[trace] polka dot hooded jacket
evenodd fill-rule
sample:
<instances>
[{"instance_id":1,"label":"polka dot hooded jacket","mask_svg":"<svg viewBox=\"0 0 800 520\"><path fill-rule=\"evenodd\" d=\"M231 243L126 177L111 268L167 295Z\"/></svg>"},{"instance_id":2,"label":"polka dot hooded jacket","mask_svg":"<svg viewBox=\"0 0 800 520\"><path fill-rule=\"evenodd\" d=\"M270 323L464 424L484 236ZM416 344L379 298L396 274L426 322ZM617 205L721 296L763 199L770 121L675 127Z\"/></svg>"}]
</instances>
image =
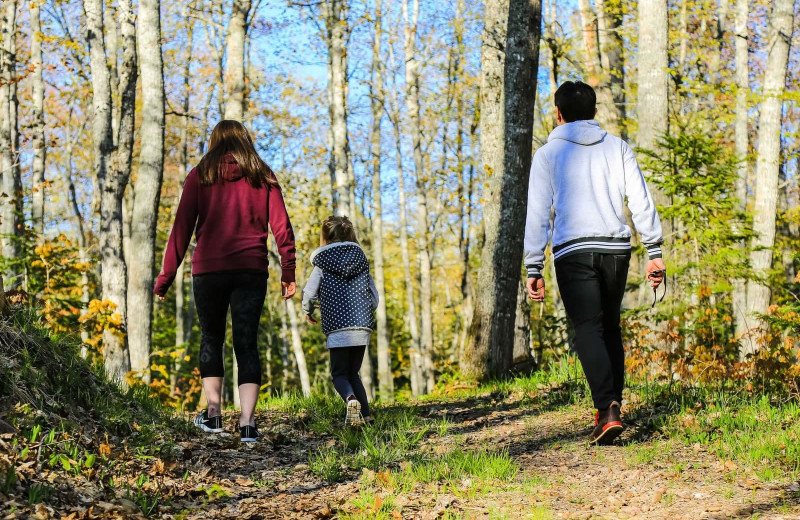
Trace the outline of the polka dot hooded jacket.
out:
<instances>
[{"instance_id":1,"label":"polka dot hooded jacket","mask_svg":"<svg viewBox=\"0 0 800 520\"><path fill-rule=\"evenodd\" d=\"M311 315L317 302L320 308L322 330L327 336L342 331L364 331L370 333L373 329L373 318L378 296L370 273L368 259L360 246L353 242L337 242L320 248L311 254L311 261L315 268L304 290L303 301L303 310L307 315Z\"/></svg>"}]
</instances>

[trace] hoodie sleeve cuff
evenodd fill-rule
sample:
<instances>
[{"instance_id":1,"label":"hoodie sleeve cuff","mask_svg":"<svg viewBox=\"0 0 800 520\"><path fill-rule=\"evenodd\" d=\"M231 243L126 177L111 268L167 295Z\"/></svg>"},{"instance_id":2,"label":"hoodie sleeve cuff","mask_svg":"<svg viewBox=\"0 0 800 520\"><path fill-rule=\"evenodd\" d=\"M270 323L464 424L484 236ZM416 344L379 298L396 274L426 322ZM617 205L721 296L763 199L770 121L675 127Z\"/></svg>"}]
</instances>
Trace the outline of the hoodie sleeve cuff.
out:
<instances>
[{"instance_id":1,"label":"hoodie sleeve cuff","mask_svg":"<svg viewBox=\"0 0 800 520\"><path fill-rule=\"evenodd\" d=\"M662 258L662 253L661 244L645 244L648 254L650 260Z\"/></svg>"},{"instance_id":2,"label":"hoodie sleeve cuff","mask_svg":"<svg viewBox=\"0 0 800 520\"><path fill-rule=\"evenodd\" d=\"M287 283L295 283L296 281L295 274L295 270L293 269L282 269L282 272L281 281Z\"/></svg>"},{"instance_id":3,"label":"hoodie sleeve cuff","mask_svg":"<svg viewBox=\"0 0 800 520\"><path fill-rule=\"evenodd\" d=\"M526 267L528 275L528 278L542 278L541 270L545 267L541 264L535 265L527 265Z\"/></svg>"}]
</instances>

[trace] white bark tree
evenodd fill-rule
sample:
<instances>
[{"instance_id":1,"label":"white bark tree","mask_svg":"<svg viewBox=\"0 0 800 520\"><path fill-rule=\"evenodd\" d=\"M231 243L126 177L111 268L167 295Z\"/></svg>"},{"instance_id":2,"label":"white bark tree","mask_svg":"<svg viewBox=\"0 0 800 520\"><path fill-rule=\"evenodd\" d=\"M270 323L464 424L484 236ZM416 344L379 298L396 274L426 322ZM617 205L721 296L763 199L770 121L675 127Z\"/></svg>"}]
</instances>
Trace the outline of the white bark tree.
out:
<instances>
[{"instance_id":1,"label":"white bark tree","mask_svg":"<svg viewBox=\"0 0 800 520\"><path fill-rule=\"evenodd\" d=\"M225 119L243 121L245 110L245 90L246 86L245 69L245 45L249 22L248 18L252 5L252 0L233 0L232 12L228 27L228 32L226 40L227 54L225 73Z\"/></svg>"},{"instance_id":2,"label":"white bark tree","mask_svg":"<svg viewBox=\"0 0 800 520\"><path fill-rule=\"evenodd\" d=\"M793 28L794 0L775 0L772 4L766 41L767 59L763 82L763 100L760 110L758 126L759 130L756 163L755 195L753 221L754 238L751 245L750 261L755 274L759 279L748 282L747 315L766 314L769 306L771 293L767 278L772 264L775 241L776 215L781 146L780 137L782 120L783 94L786 82L788 60ZM744 342L741 354L745 356L755 350L754 342Z\"/></svg>"},{"instance_id":3,"label":"white bark tree","mask_svg":"<svg viewBox=\"0 0 800 520\"><path fill-rule=\"evenodd\" d=\"M137 176L132 186L134 197L131 225L129 278L128 283L128 322L131 369L141 375L149 383L149 374L151 343L156 230L164 164L165 102L161 37L160 0L139 0L138 38L142 91L142 120L139 132L141 144Z\"/></svg>"},{"instance_id":4,"label":"white bark tree","mask_svg":"<svg viewBox=\"0 0 800 520\"><path fill-rule=\"evenodd\" d=\"M127 320L127 273L123 250L122 221L122 200L130 173L130 164L133 141L136 78L135 23L129 0L121 0L119 5L120 27L123 43L123 55L120 73L120 89L121 93L120 110L119 146L115 151L112 134L112 101L109 70L103 33L103 0L85 0L84 7L86 22L86 39L89 49L92 90L92 131L94 146L94 168L100 195L100 225L99 236L101 259L101 280L102 298L113 303L123 328L122 333L107 328L103 335L103 352L106 368L111 377L121 381L130 368L130 361L126 346L125 327Z\"/></svg>"},{"instance_id":5,"label":"white bark tree","mask_svg":"<svg viewBox=\"0 0 800 520\"><path fill-rule=\"evenodd\" d=\"M638 126L637 143L640 148L651 150L656 149L658 138L668 130L668 94L669 82L667 0L640 0L638 6L639 36L637 56L638 82L637 115Z\"/></svg>"},{"instance_id":6,"label":"white bark tree","mask_svg":"<svg viewBox=\"0 0 800 520\"><path fill-rule=\"evenodd\" d=\"M748 115L748 94L750 90L749 73L749 32L748 28L749 6L749 0L736 0L734 20L735 56L736 105L734 128L735 152L740 161L736 185L736 196L739 202L739 209L745 211L747 204L747 184L750 167L748 158L749 154ZM736 337L742 337L749 328L749 318L747 314L747 284L745 280L741 279L733 281L734 288L732 298Z\"/></svg>"},{"instance_id":7,"label":"white bark tree","mask_svg":"<svg viewBox=\"0 0 800 520\"><path fill-rule=\"evenodd\" d=\"M334 208L338 215L348 215L355 220L356 215L350 211L355 207L351 197L353 190L351 183L351 163L347 115L348 72L347 67L347 41L350 29L348 18L348 0L323 0L323 15L325 23L325 41L328 52L328 83L330 130L329 138L330 146L330 163Z\"/></svg>"},{"instance_id":8,"label":"white bark tree","mask_svg":"<svg viewBox=\"0 0 800 520\"><path fill-rule=\"evenodd\" d=\"M420 303L420 332L419 353L422 365L420 388L422 393L427 393L435 387L433 364L432 284L428 208L428 179L425 169L422 145L423 138L420 117L420 62L417 58L416 46L419 10L419 0L413 0L411 12L408 7L408 0L403 0L405 73L406 89L406 108L408 115L408 132L411 139L417 197L416 228L417 252L419 263Z\"/></svg>"},{"instance_id":9,"label":"white bark tree","mask_svg":"<svg viewBox=\"0 0 800 520\"><path fill-rule=\"evenodd\" d=\"M22 189L19 160L18 103L17 95L16 46L17 4L16 0L7 0L2 7L2 39L0 46L0 173L2 177L2 191L3 195L0 228L3 243L2 254L7 259L14 259L19 255L20 247L19 238L22 232ZM18 288L23 285L23 272L17 267L11 267L6 274L6 287Z\"/></svg>"},{"instance_id":10,"label":"white bark tree","mask_svg":"<svg viewBox=\"0 0 800 520\"><path fill-rule=\"evenodd\" d=\"M385 71L382 63L381 46L383 37L382 26L382 0L377 0L375 6L374 29L372 51L372 80L370 89L372 122L370 141L372 169L372 178L373 214L372 225L372 241L375 281L380 300L376 311L377 331L377 367L380 398L385 401L392 401L394 390L391 355L389 348L384 267L381 177L381 158L382 154L381 125L383 116L385 96L384 87L384 77Z\"/></svg>"},{"instance_id":11,"label":"white bark tree","mask_svg":"<svg viewBox=\"0 0 800 520\"><path fill-rule=\"evenodd\" d=\"M31 36L32 94L32 129L31 127L33 155L32 172L32 222L34 230L40 238L44 236L45 175L46 146L45 141L44 94L42 47L43 34L41 29L39 0L31 0L29 4L30 10Z\"/></svg>"},{"instance_id":12,"label":"white bark tree","mask_svg":"<svg viewBox=\"0 0 800 520\"><path fill-rule=\"evenodd\" d=\"M468 376L481 379L506 373L513 367L515 343L528 343L527 335L516 342L519 285L521 279L523 242L529 173L532 155L533 120L538 64L538 46L541 33L541 6L539 0L490 0L486 4L481 62L481 155L488 182L483 196L485 237L477 285L475 312L461 362L462 371Z\"/></svg>"}]
</instances>

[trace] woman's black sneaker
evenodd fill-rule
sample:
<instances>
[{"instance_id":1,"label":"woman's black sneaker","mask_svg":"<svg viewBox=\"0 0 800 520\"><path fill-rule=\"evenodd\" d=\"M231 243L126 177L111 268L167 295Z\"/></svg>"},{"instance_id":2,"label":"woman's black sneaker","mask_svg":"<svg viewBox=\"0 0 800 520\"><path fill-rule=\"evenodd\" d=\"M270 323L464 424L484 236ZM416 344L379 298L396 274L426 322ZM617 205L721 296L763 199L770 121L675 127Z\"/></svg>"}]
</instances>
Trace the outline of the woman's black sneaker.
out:
<instances>
[{"instance_id":1,"label":"woman's black sneaker","mask_svg":"<svg viewBox=\"0 0 800 520\"><path fill-rule=\"evenodd\" d=\"M204 410L203 412L195 416L194 421L194 425L205 432L214 433L220 433L224 431L222 423L222 416L208 417L208 410Z\"/></svg>"},{"instance_id":2,"label":"woman's black sneaker","mask_svg":"<svg viewBox=\"0 0 800 520\"><path fill-rule=\"evenodd\" d=\"M259 433L256 426L245 425L240 427L241 442L255 442L259 436Z\"/></svg>"}]
</instances>

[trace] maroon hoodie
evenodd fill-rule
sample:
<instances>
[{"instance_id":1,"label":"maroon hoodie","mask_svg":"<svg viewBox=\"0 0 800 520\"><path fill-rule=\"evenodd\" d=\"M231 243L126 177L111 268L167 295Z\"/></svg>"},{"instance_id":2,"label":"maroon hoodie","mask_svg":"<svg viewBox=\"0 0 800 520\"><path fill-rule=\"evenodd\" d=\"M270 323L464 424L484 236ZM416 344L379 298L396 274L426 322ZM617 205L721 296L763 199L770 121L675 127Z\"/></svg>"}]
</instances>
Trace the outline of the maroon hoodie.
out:
<instances>
[{"instance_id":1,"label":"maroon hoodie","mask_svg":"<svg viewBox=\"0 0 800 520\"><path fill-rule=\"evenodd\" d=\"M281 259L282 282L295 282L295 247L293 230L286 209L280 187L276 185L266 185L260 188L253 187L243 178L234 158L230 155L225 158L221 170L223 180L209 186L201 185L195 168L188 174L165 253L163 268L157 279L154 291L156 295L164 296L174 279L194 233L198 241L192 259L192 275L243 269L268 270L268 257L267 242L269 226L276 241Z\"/></svg>"}]
</instances>

